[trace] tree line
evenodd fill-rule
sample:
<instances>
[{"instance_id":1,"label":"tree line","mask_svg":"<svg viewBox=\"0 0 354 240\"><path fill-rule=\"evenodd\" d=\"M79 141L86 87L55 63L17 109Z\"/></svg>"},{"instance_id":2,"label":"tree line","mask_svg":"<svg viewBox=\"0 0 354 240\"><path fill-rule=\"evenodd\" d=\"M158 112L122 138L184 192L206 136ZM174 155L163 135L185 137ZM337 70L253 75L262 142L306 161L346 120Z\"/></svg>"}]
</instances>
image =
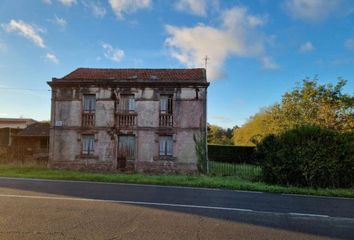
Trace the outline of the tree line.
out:
<instances>
[{"instance_id":1,"label":"tree line","mask_svg":"<svg viewBox=\"0 0 354 240\"><path fill-rule=\"evenodd\" d=\"M280 102L268 107L263 108L257 113L249 118L247 122L241 127L236 126L232 128L224 128L214 125L208 125L208 142L212 144L237 145L251 146L256 144L268 135L273 134L277 135L285 131L305 124L316 125L320 127L343 133L354 130L354 94L343 93L343 89L347 81L339 78L335 85L331 84L319 84L316 77L312 79L307 78L297 85L290 91L283 94Z\"/></svg>"}]
</instances>

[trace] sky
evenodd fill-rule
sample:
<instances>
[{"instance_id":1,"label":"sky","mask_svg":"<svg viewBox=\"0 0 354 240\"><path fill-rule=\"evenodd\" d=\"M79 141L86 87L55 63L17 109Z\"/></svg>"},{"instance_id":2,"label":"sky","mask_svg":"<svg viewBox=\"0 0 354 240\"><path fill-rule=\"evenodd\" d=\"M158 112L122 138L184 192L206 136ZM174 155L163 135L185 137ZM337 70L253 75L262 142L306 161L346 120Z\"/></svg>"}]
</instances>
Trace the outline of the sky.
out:
<instances>
[{"instance_id":1,"label":"sky","mask_svg":"<svg viewBox=\"0 0 354 240\"><path fill-rule=\"evenodd\" d=\"M304 78L317 76L320 83L336 83L338 76L349 81L344 90L349 94L354 94L354 0L255 0L251 1L231 0L101 0L0 0L0 117L24 117L47 121L50 117L50 89L46 82L55 77L62 77L79 67L114 68L182 68L205 67L205 57L207 56L207 77L210 84L208 91L208 122L225 127L241 126L251 116L263 108L280 101L282 94L291 89Z\"/></svg>"}]
</instances>

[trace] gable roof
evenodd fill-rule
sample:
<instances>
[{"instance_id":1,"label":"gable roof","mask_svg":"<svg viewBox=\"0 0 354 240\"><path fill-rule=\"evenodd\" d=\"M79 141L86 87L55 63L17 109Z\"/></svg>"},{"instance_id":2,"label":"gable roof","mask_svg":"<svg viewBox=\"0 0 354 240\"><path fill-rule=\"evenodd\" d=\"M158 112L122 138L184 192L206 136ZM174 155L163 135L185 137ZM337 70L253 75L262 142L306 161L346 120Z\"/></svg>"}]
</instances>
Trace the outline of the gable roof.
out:
<instances>
[{"instance_id":1,"label":"gable roof","mask_svg":"<svg viewBox=\"0 0 354 240\"><path fill-rule=\"evenodd\" d=\"M78 68L72 72L62 78L53 78L53 81L76 81L99 80L107 80L135 82L147 81L148 82L206 82L206 76L205 69L201 68L185 69L115 69L93 68Z\"/></svg>"},{"instance_id":2,"label":"gable roof","mask_svg":"<svg viewBox=\"0 0 354 240\"><path fill-rule=\"evenodd\" d=\"M39 122L30 125L15 136L24 137L35 137L33 136L40 137L49 137L49 130L50 124L46 122Z\"/></svg>"}]
</instances>

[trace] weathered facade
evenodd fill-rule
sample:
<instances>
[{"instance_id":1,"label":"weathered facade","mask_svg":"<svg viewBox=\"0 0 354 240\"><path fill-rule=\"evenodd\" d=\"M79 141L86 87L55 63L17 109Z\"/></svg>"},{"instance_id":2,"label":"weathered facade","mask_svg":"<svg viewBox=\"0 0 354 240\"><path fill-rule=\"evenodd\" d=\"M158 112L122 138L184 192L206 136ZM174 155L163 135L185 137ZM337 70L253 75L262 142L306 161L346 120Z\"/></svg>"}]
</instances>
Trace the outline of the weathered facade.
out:
<instances>
[{"instance_id":1,"label":"weathered facade","mask_svg":"<svg viewBox=\"0 0 354 240\"><path fill-rule=\"evenodd\" d=\"M52 89L52 109L51 118L49 166L53 168L108 170L124 169L140 171L175 172L193 172L197 170L197 158L193 135L206 136L206 112L207 90L208 84L205 69L96 69L80 68L62 78L54 78L48 83Z\"/></svg>"}]
</instances>

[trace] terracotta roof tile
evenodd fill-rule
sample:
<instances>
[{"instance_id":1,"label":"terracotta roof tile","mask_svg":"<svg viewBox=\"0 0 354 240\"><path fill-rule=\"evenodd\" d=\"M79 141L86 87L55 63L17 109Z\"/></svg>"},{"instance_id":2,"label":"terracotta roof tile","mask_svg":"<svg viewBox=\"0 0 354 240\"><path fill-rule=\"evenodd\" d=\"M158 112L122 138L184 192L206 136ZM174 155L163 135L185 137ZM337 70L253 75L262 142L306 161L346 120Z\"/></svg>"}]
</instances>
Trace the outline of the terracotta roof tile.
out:
<instances>
[{"instance_id":1,"label":"terracotta roof tile","mask_svg":"<svg viewBox=\"0 0 354 240\"><path fill-rule=\"evenodd\" d=\"M178 82L197 81L206 82L205 69L200 68L188 69L114 69L92 68L78 68L72 72L62 78L56 80L111 80L134 81L174 81Z\"/></svg>"}]
</instances>

